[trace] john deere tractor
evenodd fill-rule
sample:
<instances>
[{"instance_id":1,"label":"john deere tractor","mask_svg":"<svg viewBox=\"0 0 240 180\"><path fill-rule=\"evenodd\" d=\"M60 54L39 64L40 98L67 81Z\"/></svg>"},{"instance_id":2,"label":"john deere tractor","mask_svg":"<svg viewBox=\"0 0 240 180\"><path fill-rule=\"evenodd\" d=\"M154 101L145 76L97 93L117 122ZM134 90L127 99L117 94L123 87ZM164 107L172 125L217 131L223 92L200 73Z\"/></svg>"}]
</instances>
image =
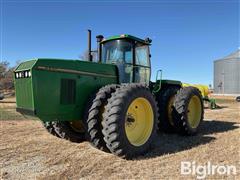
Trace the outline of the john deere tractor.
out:
<instances>
[{"instance_id":1,"label":"john deere tractor","mask_svg":"<svg viewBox=\"0 0 240 180\"><path fill-rule=\"evenodd\" d=\"M151 40L149 38L141 39L127 34L115 36L105 39L102 35L97 36L98 47L97 53L98 55L97 62L92 62L91 37L91 32L89 29L88 48L88 60L82 60L44 59L40 58L27 61L20 64L15 71L15 80L17 111L25 115L31 115L36 117L42 121L44 126L49 132L57 137L67 139L74 142L80 142L84 140L90 141L93 146L102 150L113 153L121 157L129 159L146 153L150 148L158 130L168 132L176 132L185 135L194 135L197 131L203 119L203 103L201 93L197 88L189 86L184 88L180 81L162 79L160 70L155 82L150 81L151 72L150 51Z\"/></svg>"}]
</instances>

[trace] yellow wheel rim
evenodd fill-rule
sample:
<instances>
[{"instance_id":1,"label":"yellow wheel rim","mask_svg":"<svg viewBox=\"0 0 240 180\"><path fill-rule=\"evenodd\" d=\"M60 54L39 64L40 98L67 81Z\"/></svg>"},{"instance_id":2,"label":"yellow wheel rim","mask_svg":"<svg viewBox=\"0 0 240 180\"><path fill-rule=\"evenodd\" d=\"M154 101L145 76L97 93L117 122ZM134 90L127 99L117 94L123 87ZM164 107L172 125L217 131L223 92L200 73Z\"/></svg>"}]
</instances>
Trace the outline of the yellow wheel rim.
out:
<instances>
[{"instance_id":1,"label":"yellow wheel rim","mask_svg":"<svg viewBox=\"0 0 240 180\"><path fill-rule=\"evenodd\" d=\"M199 124L201 119L201 114L202 108L200 100L198 96L194 95L190 100L189 104L188 105L188 120L189 124L192 128L196 128Z\"/></svg>"},{"instance_id":2,"label":"yellow wheel rim","mask_svg":"<svg viewBox=\"0 0 240 180\"><path fill-rule=\"evenodd\" d=\"M174 126L173 120L172 117L172 106L174 101L174 97L176 96L172 96L169 100L167 107L168 109L167 110L169 123L173 126Z\"/></svg>"},{"instance_id":3,"label":"yellow wheel rim","mask_svg":"<svg viewBox=\"0 0 240 180\"><path fill-rule=\"evenodd\" d=\"M154 120L154 116L153 112L152 107L148 100L144 98L140 97L141 98L136 98L130 105L127 111L125 119L125 131L128 139L131 144L135 146L140 146L146 143L149 138L151 135L153 128Z\"/></svg>"},{"instance_id":4,"label":"yellow wheel rim","mask_svg":"<svg viewBox=\"0 0 240 180\"><path fill-rule=\"evenodd\" d=\"M82 121L71 121L70 124L71 128L75 131L80 133L84 133L84 126Z\"/></svg>"}]
</instances>

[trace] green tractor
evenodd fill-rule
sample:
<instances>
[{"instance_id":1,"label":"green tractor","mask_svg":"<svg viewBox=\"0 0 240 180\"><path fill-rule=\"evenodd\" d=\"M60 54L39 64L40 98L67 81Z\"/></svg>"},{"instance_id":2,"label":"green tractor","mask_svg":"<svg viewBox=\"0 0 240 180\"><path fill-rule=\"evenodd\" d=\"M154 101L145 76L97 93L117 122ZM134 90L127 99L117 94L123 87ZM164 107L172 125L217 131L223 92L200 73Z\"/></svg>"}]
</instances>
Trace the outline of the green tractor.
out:
<instances>
[{"instance_id":1,"label":"green tractor","mask_svg":"<svg viewBox=\"0 0 240 180\"><path fill-rule=\"evenodd\" d=\"M166 132L175 132L186 135L195 135L203 119L204 114L202 97L200 91L194 87L183 87L181 81L167 80L162 80L160 70L154 83L150 81L151 72L150 53L151 40L147 37L145 40L126 34L112 37L105 39L102 35L97 36L98 48L98 55L97 62L92 62L91 37L91 32L89 29L88 48L88 60L83 61L77 60L47 59L34 59L22 63L15 69L15 82L17 111L25 115L35 116L42 121L45 128L52 134L60 138L67 139L74 142L80 142L86 140L90 141L93 146L104 151L113 153L119 156L127 159L136 157L145 153L149 150L153 143L156 134L158 130Z\"/></svg>"}]
</instances>

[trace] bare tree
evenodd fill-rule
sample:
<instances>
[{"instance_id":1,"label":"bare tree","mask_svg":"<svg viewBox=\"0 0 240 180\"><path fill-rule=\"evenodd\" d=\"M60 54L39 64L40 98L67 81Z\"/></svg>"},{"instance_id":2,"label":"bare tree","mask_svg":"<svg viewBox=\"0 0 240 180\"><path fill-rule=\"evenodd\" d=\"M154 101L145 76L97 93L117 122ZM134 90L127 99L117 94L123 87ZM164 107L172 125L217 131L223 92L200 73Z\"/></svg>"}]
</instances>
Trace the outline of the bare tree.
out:
<instances>
[{"instance_id":1,"label":"bare tree","mask_svg":"<svg viewBox=\"0 0 240 180\"><path fill-rule=\"evenodd\" d=\"M10 63L6 61L2 61L1 63L0 61L0 78L4 78L6 74L9 64Z\"/></svg>"},{"instance_id":2,"label":"bare tree","mask_svg":"<svg viewBox=\"0 0 240 180\"><path fill-rule=\"evenodd\" d=\"M82 60L87 61L88 59L88 51L86 50L78 57ZM97 50L95 50L91 53L92 55L93 62L97 62Z\"/></svg>"},{"instance_id":3,"label":"bare tree","mask_svg":"<svg viewBox=\"0 0 240 180\"><path fill-rule=\"evenodd\" d=\"M6 61L2 61L1 63L0 61L0 90L12 90L14 87L13 77L14 67L10 67L9 64L10 63Z\"/></svg>"}]
</instances>

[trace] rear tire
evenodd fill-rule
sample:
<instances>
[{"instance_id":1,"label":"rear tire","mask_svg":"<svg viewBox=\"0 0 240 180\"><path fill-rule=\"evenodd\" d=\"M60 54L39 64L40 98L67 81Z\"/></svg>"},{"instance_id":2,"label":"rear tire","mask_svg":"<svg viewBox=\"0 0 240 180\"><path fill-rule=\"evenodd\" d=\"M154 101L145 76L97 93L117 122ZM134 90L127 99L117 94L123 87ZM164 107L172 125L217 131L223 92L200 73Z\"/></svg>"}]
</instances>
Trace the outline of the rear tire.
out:
<instances>
[{"instance_id":1,"label":"rear tire","mask_svg":"<svg viewBox=\"0 0 240 180\"><path fill-rule=\"evenodd\" d=\"M101 88L99 90L96 94L92 99L91 102L92 102L85 114L86 114L85 124L86 126L86 131L88 139L93 146L101 150L109 152L109 151L106 146L106 144L103 138L102 129L103 129L102 124L101 125L103 119L102 115L104 111L104 107L107 103L108 98L110 98L112 93L115 92L119 85L113 85L108 85Z\"/></svg>"},{"instance_id":2,"label":"rear tire","mask_svg":"<svg viewBox=\"0 0 240 180\"><path fill-rule=\"evenodd\" d=\"M122 86L116 90L116 92L112 94L112 97L108 100L108 104L106 105L106 109L103 115L104 116L102 124L103 128L104 139L109 150L116 155L128 159L130 159L143 154L148 151L151 146L156 133L158 117L158 111L157 104L154 97L151 93L149 89L142 85L138 84L131 84Z\"/></svg>"},{"instance_id":3,"label":"rear tire","mask_svg":"<svg viewBox=\"0 0 240 180\"><path fill-rule=\"evenodd\" d=\"M83 129L81 131L77 131L76 128L72 128L74 127L70 124L73 122L63 121L53 121L51 123L57 136L63 139L64 139L68 140L72 142L76 142L78 143L83 141L87 138L85 138L85 133Z\"/></svg>"},{"instance_id":4,"label":"rear tire","mask_svg":"<svg viewBox=\"0 0 240 180\"><path fill-rule=\"evenodd\" d=\"M188 135L192 135L196 134L203 120L204 111L202 98L201 93L197 88L189 86L190 87L185 87L180 89L175 97L174 106L172 114L174 123L175 124L177 129L180 134Z\"/></svg>"},{"instance_id":5,"label":"rear tire","mask_svg":"<svg viewBox=\"0 0 240 180\"><path fill-rule=\"evenodd\" d=\"M173 103L174 101L175 96L180 88L176 86L171 86L164 89L157 95L156 96L158 104L159 112L159 125L158 123L159 130L160 130L167 133L172 133L176 131L172 116Z\"/></svg>"}]
</instances>

